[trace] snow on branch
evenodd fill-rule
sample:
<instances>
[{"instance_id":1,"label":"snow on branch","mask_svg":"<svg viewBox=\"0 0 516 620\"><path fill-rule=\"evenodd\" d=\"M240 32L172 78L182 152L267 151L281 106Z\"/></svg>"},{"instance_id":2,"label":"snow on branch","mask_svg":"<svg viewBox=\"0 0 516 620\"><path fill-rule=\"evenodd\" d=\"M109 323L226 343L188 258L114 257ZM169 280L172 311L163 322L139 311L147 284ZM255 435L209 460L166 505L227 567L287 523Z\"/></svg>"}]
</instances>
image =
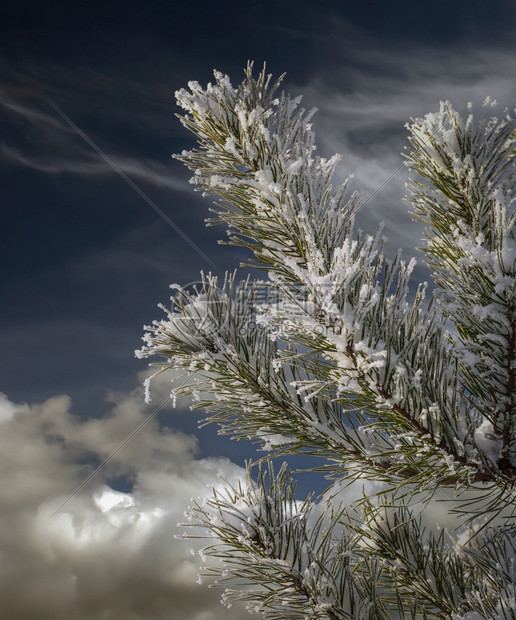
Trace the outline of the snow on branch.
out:
<instances>
[{"instance_id":1,"label":"snow on branch","mask_svg":"<svg viewBox=\"0 0 516 620\"><path fill-rule=\"evenodd\" d=\"M214 490L211 498L193 504L191 518L213 540L204 553L223 560L220 566L205 570L226 588L225 600L244 599L251 610L271 619L424 618L463 620L514 618L514 488L516 479L516 217L514 205L516 124L509 112L497 113L490 99L478 118L470 105L465 119L447 102L437 112L411 122L407 162L413 174L408 186L414 214L425 225L423 249L436 286L413 282L415 261L398 254L386 258L381 225L369 234L355 228L354 220L361 198L333 179L341 157L319 158L310 113L300 107L301 99L279 92L281 78L275 81L263 71L255 78L249 63L242 83L235 88L228 77L215 71L215 81L204 88L195 81L176 93L183 125L196 136L198 145L176 157L193 172L192 183L214 202L212 223L227 226L227 243L249 249L249 264L262 270L264 280L238 279L236 272L220 279L204 273L195 290L178 288L163 318L147 327L139 357L160 357L158 373L174 369L174 393L191 396L193 408L203 409L224 435L254 442L265 454L269 469L249 467L247 483ZM377 483L375 492L343 510L329 494L319 502L297 501L291 476L283 466L276 475L271 458L291 454L317 456L337 495L343 484ZM422 503L450 497L445 512L459 515L459 533L428 530L418 514Z\"/></svg>"}]
</instances>

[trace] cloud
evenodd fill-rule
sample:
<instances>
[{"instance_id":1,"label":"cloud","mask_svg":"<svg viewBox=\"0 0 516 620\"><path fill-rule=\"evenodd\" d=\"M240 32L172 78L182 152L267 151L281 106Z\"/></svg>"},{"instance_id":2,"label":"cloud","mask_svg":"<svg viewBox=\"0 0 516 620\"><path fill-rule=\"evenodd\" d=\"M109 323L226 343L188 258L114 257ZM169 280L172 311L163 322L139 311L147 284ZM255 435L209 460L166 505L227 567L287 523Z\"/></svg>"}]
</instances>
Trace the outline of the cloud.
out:
<instances>
[{"instance_id":1,"label":"cloud","mask_svg":"<svg viewBox=\"0 0 516 620\"><path fill-rule=\"evenodd\" d=\"M154 87L154 101L147 95L142 107L137 107L142 101L143 84L99 75L91 71L80 71L74 77L61 67L44 68L27 65L18 72L5 66L0 59L0 71L4 80L0 93L0 111L10 122L10 135L5 135L0 145L0 158L8 162L50 174L73 174L85 177L102 177L117 174L115 167L134 180L159 188L184 192L191 190L185 176L177 173L169 161L153 159L147 151L132 155L120 151L123 134L145 127L148 132L147 144L152 145L162 136L166 122L164 117L162 88ZM94 110L96 97L101 97L101 118L95 119L95 130L87 129L83 103L86 97L90 109ZM86 143L79 131L83 132L104 154L111 164ZM77 120L78 132L59 111L61 107L73 124ZM123 95L132 102L124 104L115 99ZM169 106L172 107L172 93L169 93ZM110 143L117 130L116 143ZM23 131L17 134L16 127L22 127Z\"/></svg>"},{"instance_id":2,"label":"cloud","mask_svg":"<svg viewBox=\"0 0 516 620\"><path fill-rule=\"evenodd\" d=\"M61 157L47 154L37 155L29 152L24 153L17 149L4 144L0 144L0 157L7 161L42 172L50 174L73 174L85 177L99 177L119 175L118 169L132 179L136 179L159 188L185 192L191 191L191 187L185 180L175 177L172 170L168 167L146 158L140 158L106 155L112 163L111 165L86 147L68 145L68 154Z\"/></svg>"},{"instance_id":3,"label":"cloud","mask_svg":"<svg viewBox=\"0 0 516 620\"><path fill-rule=\"evenodd\" d=\"M512 104L516 98L513 76L514 43L507 38L497 46L477 38L473 47L464 37L451 44L438 46L379 40L333 15L321 35L312 35L324 52L325 63L320 65L315 54L314 64L317 68L301 88L290 82L285 88L303 93L308 107L315 105L321 109L314 122L322 154L343 153L341 177L354 173L354 185L367 201L358 220L365 229L372 230L384 220L392 251L404 246L411 255L421 236L421 228L408 216L408 205L403 201L404 185L408 175L401 152L407 143L407 131L404 126L411 118L437 109L440 100L449 99L458 109L471 100L480 102L489 94L505 105ZM93 151L49 105L55 100L82 129L93 122L78 99L88 100L88 109L102 109L102 115L94 120L90 136L122 172L135 181L171 191L192 192L186 178L160 156L128 154L120 150L120 139L140 141L140 135L132 132L143 125L149 132L148 144L161 139L164 131L186 137L179 123L170 119L174 106L171 87L105 75L86 69L71 72L61 66L39 67L28 65L17 73L0 66L8 78L2 88L3 111L23 125L29 139L5 141L0 145L0 156L6 161L51 174L72 174L85 177L111 176L116 172ZM113 128L119 128L119 136L112 135Z\"/></svg>"},{"instance_id":4,"label":"cloud","mask_svg":"<svg viewBox=\"0 0 516 620\"><path fill-rule=\"evenodd\" d=\"M379 222L385 222L385 233L389 239L388 249L391 253L402 247L408 256L414 255L414 246L421 245L422 227L413 221L409 213L410 206L404 199L408 170L403 164L402 150L408 145L406 124L412 118L436 111L441 100L450 100L455 108L466 114L466 103L473 100L477 113L481 113L481 104L488 95L497 100L502 108L506 106L512 109L516 100L513 61L516 43L511 41L495 46L476 39L474 45L464 40L440 48L403 42L388 43L348 28L346 24L334 19L324 43L325 56L330 54L334 60L321 67L304 86L294 90L304 95L303 103L308 109L316 105L319 110L313 121L321 153L327 156L337 152L343 156L340 172L342 181L349 173L354 175L352 186L367 202L359 214L358 223L368 232L374 232Z\"/></svg>"},{"instance_id":5,"label":"cloud","mask_svg":"<svg viewBox=\"0 0 516 620\"><path fill-rule=\"evenodd\" d=\"M142 389L138 388L128 392L110 394L111 410L107 417L82 419L73 413L71 399L63 395L53 397L40 404L16 404L0 393L0 467L3 483L0 487L0 592L3 614L11 620L70 620L241 620L248 616L242 605L235 604L229 610L219 603L220 591L199 583L197 577L201 560L193 551L205 545L206 541L173 539L184 530L179 525L192 498L207 495L209 486L221 484L221 475L234 485L244 474L242 469L224 458L195 459L197 441L194 436L163 427L143 404ZM324 497L347 505L363 496L360 483L335 488ZM169 377L156 377L153 393L155 403L166 398L170 388ZM424 512L430 528L445 515L441 509ZM87 484L81 486L99 463L107 463ZM375 482L365 482L366 492L372 493L381 489ZM112 481L124 479L126 488L116 488ZM177 404L183 408L188 404L182 397ZM314 509L315 520L323 504Z\"/></svg>"},{"instance_id":6,"label":"cloud","mask_svg":"<svg viewBox=\"0 0 516 620\"><path fill-rule=\"evenodd\" d=\"M0 465L4 482L0 488L0 589L3 614L13 620L22 620L34 617L43 620L100 620L108 617L113 620L224 620L242 618L242 610L226 610L218 601L220 593L195 583L199 560L191 555L192 542L173 540L191 497L206 494L208 485L217 483L217 474L223 474L233 481L242 471L225 458L195 460L196 437L160 427L156 419L151 419L120 451L115 451L150 414L144 409L141 389L111 396L112 408L107 418L82 420L72 413L68 396L56 396L40 404L22 405L11 403L3 394L0 400ZM86 486L74 493L96 465L116 453L108 463ZM112 488L110 480L121 476L130 481L130 490L122 491Z\"/></svg>"}]
</instances>

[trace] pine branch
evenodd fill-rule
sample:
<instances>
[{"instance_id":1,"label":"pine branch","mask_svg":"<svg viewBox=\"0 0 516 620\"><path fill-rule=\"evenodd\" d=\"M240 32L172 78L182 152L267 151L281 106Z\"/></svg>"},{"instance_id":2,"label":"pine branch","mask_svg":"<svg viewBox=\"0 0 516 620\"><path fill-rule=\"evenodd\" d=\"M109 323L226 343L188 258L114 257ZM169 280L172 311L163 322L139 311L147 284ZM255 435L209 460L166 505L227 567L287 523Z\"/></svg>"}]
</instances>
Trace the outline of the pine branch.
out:
<instances>
[{"instance_id":1,"label":"pine branch","mask_svg":"<svg viewBox=\"0 0 516 620\"><path fill-rule=\"evenodd\" d=\"M463 118L446 102L436 114L412 121L408 164L416 175L409 184L415 216L426 225L425 253L436 287L427 302L425 283L412 294L409 287L414 261L385 258L381 227L371 236L353 228L360 198L349 192L349 183L333 187L338 155L328 160L316 156L311 116L299 107L300 100L276 92L280 84L262 71L255 80L248 64L245 81L235 89L227 77L215 71L215 83L203 88L195 82L177 93L183 125L197 137L198 147L177 157L193 171L196 188L216 198L213 223L225 223L230 243L252 251L250 264L265 271L268 281L237 285L234 274L219 288L217 278L207 275L196 292L179 291L164 319L148 327L140 357L162 356L159 373L172 368L187 380L173 391L190 395L224 434L258 443L270 456L304 454L324 459L320 469L337 481L381 483L371 497L358 500L364 511L358 524L350 511L332 508L332 498L298 503L287 469L260 471L254 483L249 466L247 484L214 491L212 498L194 505L192 518L218 540L204 551L224 563L206 570L227 588L226 600L241 599L269 620L427 618L471 620L482 617L514 618L516 560L513 505L516 477L516 174L516 129L511 115ZM470 539L426 532L410 507L437 492L461 503L452 507L470 529ZM278 293L275 300L259 300L258 287L266 284Z\"/></svg>"},{"instance_id":2,"label":"pine branch","mask_svg":"<svg viewBox=\"0 0 516 620\"><path fill-rule=\"evenodd\" d=\"M251 478L249 467L246 488L227 485L223 493L213 488L213 496L193 506L191 517L194 523L205 525L208 539L215 532L219 541L202 550L203 555L220 558L223 565L209 567L202 572L205 576L217 578L215 584L226 588L225 601L240 600L252 600L250 609L261 612L266 619L280 620L286 617L297 619L344 620L358 617L370 608L372 602L353 577L353 543L350 537L335 530L341 511L315 515L315 507L308 499L301 503L295 499L295 487L285 466L276 474L270 463L266 471L260 468L256 482ZM371 610L369 617L373 620L387 619L380 607ZM248 584L256 588L249 591Z\"/></svg>"},{"instance_id":3,"label":"pine branch","mask_svg":"<svg viewBox=\"0 0 516 620\"><path fill-rule=\"evenodd\" d=\"M506 479L515 481L516 431L514 424L516 409L514 368L516 309L514 300L516 277L516 228L513 191L516 181L516 168L513 158L515 140L514 121L507 112L502 118L484 116L474 123L471 116L465 121L447 104L442 104L439 114L415 120L411 126L411 148L407 156L409 165L421 176L411 183L411 200L417 217L427 225L425 250L437 284L441 289L439 294L444 313L455 326L458 336L450 335L463 373L464 390L471 395L472 406L479 411L484 421L477 433L492 443L490 461ZM492 109L493 103L488 99L485 106Z\"/></svg>"}]
</instances>

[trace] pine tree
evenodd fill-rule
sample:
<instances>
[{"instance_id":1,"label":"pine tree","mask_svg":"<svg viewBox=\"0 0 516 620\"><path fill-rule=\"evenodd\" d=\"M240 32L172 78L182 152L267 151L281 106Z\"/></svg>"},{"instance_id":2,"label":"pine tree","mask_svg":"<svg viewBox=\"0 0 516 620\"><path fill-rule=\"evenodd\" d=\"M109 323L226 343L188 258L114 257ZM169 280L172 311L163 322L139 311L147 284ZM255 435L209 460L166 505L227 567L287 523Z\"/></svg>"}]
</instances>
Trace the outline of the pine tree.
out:
<instances>
[{"instance_id":1,"label":"pine tree","mask_svg":"<svg viewBox=\"0 0 516 620\"><path fill-rule=\"evenodd\" d=\"M372 235L355 229L354 218L362 203L346 184L333 187L339 157L317 157L311 114L300 108L300 99L277 93L282 78L274 82L263 70L256 79L249 64L244 82L235 89L227 76L215 71L215 82L204 88L194 81L175 95L185 113L180 122L197 137L198 147L177 157L193 172L192 183L215 199L211 224L226 224L229 244L251 250L250 266L263 270L264 280L239 279L235 271L222 281L208 273L195 290L178 290L165 318L148 327L140 357L161 356L158 373L174 369L176 393L189 395L225 435L255 442L268 452L265 459L248 465L247 481L215 488L210 496L190 507L190 521L210 539L203 553L218 560L203 571L224 588L223 602L242 599L265 619L340 619L429 618L464 620L516 618L516 543L514 513L516 470L516 226L514 204L516 123L507 112L493 117L495 104L488 99L478 119L470 104L466 118L444 102L438 112L412 121L405 158L413 176L408 184L413 215L424 224L424 251L434 285L409 283L415 262L385 255L381 227ZM321 498L297 499L293 476L285 465L275 471L271 458L295 454L316 457L314 469L325 473L334 488ZM428 527L424 512L438 501L440 513L455 516L457 528ZM360 484L363 491L352 504L339 502L339 492L349 484Z\"/></svg>"}]
</instances>

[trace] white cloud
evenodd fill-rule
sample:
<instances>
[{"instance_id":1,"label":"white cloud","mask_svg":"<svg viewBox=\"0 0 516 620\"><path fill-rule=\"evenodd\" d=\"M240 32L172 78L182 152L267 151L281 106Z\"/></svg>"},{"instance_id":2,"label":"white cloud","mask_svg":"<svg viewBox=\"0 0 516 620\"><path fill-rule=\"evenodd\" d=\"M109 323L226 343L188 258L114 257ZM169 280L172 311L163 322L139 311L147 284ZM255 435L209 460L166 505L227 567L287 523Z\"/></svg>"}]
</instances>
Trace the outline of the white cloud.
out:
<instances>
[{"instance_id":1,"label":"white cloud","mask_svg":"<svg viewBox=\"0 0 516 620\"><path fill-rule=\"evenodd\" d=\"M8 162L50 174L72 174L84 177L100 177L117 175L116 168L134 181L141 182L159 188L183 192L192 190L187 181L169 161L157 161L137 153L132 154L120 153L119 144L107 144L103 137L81 126L81 121L77 121L78 131L70 125L54 106L54 101L60 101L71 92L75 93L74 104L86 95L90 98L99 92L103 95L103 117L107 112L119 121L114 126L122 134L128 121L134 126L136 114L141 127L143 116L151 114L149 101L143 109L129 111L131 118L121 119L129 113L124 106L109 106L106 111L105 98L113 95L113 91L105 91L106 85L98 89L98 75L85 73L73 79L60 67L49 73L27 65L25 73L17 73L2 66L0 59L0 71L5 79L0 90L0 112L11 121L11 127L23 126L23 133L18 136L17 147L7 142L5 136L0 144L0 158ZM80 131L102 151L111 164L103 158L84 139L78 132ZM126 82L122 84L127 92L143 85ZM149 141L157 130L155 118L153 123L149 123ZM153 110L156 117L161 117L162 111L158 108ZM157 87L155 91L157 99L161 95ZM75 90L70 91L71 84ZM72 123L77 119L71 118Z\"/></svg>"},{"instance_id":2,"label":"white cloud","mask_svg":"<svg viewBox=\"0 0 516 620\"><path fill-rule=\"evenodd\" d=\"M177 527L192 498L205 495L210 485L220 485L218 476L222 475L234 484L244 471L225 458L195 459L196 441L192 436L160 429L156 419L151 419L120 451L115 451L150 414L144 407L141 388L113 398L112 412L107 418L81 420L71 412L71 400L65 396L57 396L37 405L17 405L0 395L0 468L2 479L0 490L0 595L3 615L10 620L70 620L243 620L248 615L239 604L228 610L219 603L220 592L196 583L200 560L190 549L202 547L205 541L179 540L173 538L183 530ZM454 520L436 503L426 507L423 516L431 530L437 522L453 528ZM101 462L116 452L114 458L86 485L75 492L91 471L86 458L94 456ZM341 488L335 500L348 504L362 496L360 483ZM124 492L109 487L109 478L114 475L130 476L133 488ZM161 397L166 388L165 381L159 380L155 390ZM374 483L365 483L366 491L371 494L381 488ZM338 490L334 488L327 498Z\"/></svg>"},{"instance_id":3,"label":"white cloud","mask_svg":"<svg viewBox=\"0 0 516 620\"><path fill-rule=\"evenodd\" d=\"M42 172L50 174L61 174L65 173L88 177L100 177L118 175L116 168L132 179L144 182L160 188L184 192L192 190L185 180L177 177L171 168L146 158L139 157L115 156L106 151L106 155L113 164L113 167L89 148L72 143L76 140L72 138L66 148L67 152L60 156L55 152L47 153L39 155L28 151L24 153L5 144L0 144L0 158ZM60 127L61 132L66 128Z\"/></svg>"},{"instance_id":4,"label":"white cloud","mask_svg":"<svg viewBox=\"0 0 516 620\"><path fill-rule=\"evenodd\" d=\"M107 418L81 420L71 412L71 402L67 396L58 396L36 405L16 405L3 396L0 400L0 465L3 483L0 488L0 593L3 614L13 620L36 617L40 620L102 620L108 617L113 620L226 620L242 618L243 612L237 609L227 610L219 602L219 592L197 584L198 559L190 554L191 542L172 539L180 531L177 526L192 497L206 494L208 484L217 484L218 473L233 480L242 470L226 459L195 460L196 440L193 436L161 429L154 418L146 424L87 485L74 495L75 491L92 471L91 457L101 462L111 455L150 414L144 409L141 389L114 397L112 412ZM109 487L109 476L129 476L133 487L126 493Z\"/></svg>"},{"instance_id":5,"label":"white cloud","mask_svg":"<svg viewBox=\"0 0 516 620\"><path fill-rule=\"evenodd\" d=\"M0 394L0 467L3 483L0 487L0 593L3 614L11 620L70 620L242 620L249 616L240 605L227 609L219 603L220 591L196 582L201 559L190 551L201 548L207 542L173 539L184 530L179 525L192 498L207 495L209 486L220 484L220 474L233 484L245 474L240 467L223 458L195 459L196 437L162 428L152 416L153 408L144 407L142 390L138 388L130 392L111 395L112 408L108 417L81 419L72 413L70 397L58 396L36 405L15 404ZM362 496L360 483L340 488L334 501L343 501L346 505ZM165 399L170 388L169 377L158 377L154 386L155 403ZM125 476L131 480L131 488L122 492L108 485L112 476ZM92 458L101 463L113 454L109 462L83 487L79 488L93 471ZM443 518L443 512L434 510L430 515L430 524ZM375 483L365 483L369 493L380 489ZM125 440L141 425L140 430L120 449ZM178 403L183 407L188 404L182 398Z\"/></svg>"},{"instance_id":6,"label":"white cloud","mask_svg":"<svg viewBox=\"0 0 516 620\"><path fill-rule=\"evenodd\" d=\"M320 149L326 156L338 151L343 157L340 172L343 177L354 174L353 188L359 191L364 199L370 199L359 215L359 225L371 233L381 221L386 223L385 232L389 239L389 252L402 247L410 257L415 246L421 245L422 227L411 220L409 204L403 200L406 193L404 185L409 176L401 152L408 143L405 125L413 117L436 111L441 100L450 100L455 108L466 114L466 102L475 101L477 113L487 94L512 109L516 100L516 85L514 79L514 47L488 48L477 42L474 47L463 43L454 47L438 49L423 46L413 47L379 45L378 41L357 38L351 40L335 36L327 38L326 45L334 54L334 62L314 75L308 84L296 90L304 94L304 104L309 108L315 105L319 110L313 121Z\"/></svg>"}]
</instances>

